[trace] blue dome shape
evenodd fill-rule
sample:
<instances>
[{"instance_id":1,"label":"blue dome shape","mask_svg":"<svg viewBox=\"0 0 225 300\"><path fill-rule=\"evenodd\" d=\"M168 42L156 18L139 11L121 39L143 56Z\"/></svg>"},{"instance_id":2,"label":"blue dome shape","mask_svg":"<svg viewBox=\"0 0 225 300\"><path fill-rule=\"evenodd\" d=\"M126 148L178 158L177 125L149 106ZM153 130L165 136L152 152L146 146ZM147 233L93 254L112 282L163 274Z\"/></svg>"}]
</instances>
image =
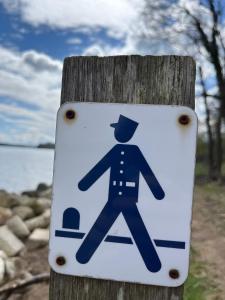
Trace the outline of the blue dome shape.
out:
<instances>
[{"instance_id":1,"label":"blue dome shape","mask_svg":"<svg viewBox=\"0 0 225 300\"><path fill-rule=\"evenodd\" d=\"M63 214L63 222L62 227L65 229L74 229L78 230L80 225L80 215L78 210L74 208L70 207L65 210Z\"/></svg>"}]
</instances>

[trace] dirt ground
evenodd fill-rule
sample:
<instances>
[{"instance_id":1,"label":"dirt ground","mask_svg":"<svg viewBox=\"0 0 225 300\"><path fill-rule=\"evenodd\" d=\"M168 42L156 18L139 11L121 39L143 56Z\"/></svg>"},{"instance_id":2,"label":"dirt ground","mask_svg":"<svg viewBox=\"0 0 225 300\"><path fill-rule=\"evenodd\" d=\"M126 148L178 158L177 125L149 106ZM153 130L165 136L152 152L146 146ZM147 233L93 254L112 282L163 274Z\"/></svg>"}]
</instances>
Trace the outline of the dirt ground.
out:
<instances>
[{"instance_id":1,"label":"dirt ground","mask_svg":"<svg viewBox=\"0 0 225 300\"><path fill-rule=\"evenodd\" d=\"M192 246L197 254L197 260L203 264L207 275L207 279L216 287L216 291L208 298L212 299L225 300L225 187L220 187L210 184L209 185L197 186L195 191L193 215L192 230Z\"/></svg>"},{"instance_id":2,"label":"dirt ground","mask_svg":"<svg viewBox=\"0 0 225 300\"><path fill-rule=\"evenodd\" d=\"M207 300L225 300L225 219L225 188L212 185L206 185L202 186L196 186L195 191L192 228L192 247L196 253L198 262L199 260L204 266L207 279L216 287L215 291L211 294ZM22 269L28 271L33 274L37 274L50 271L47 261L47 248L43 248L35 251L24 253L23 258ZM18 293L11 295L8 300L48 300L48 283L43 283L41 284L37 284L22 290Z\"/></svg>"}]
</instances>

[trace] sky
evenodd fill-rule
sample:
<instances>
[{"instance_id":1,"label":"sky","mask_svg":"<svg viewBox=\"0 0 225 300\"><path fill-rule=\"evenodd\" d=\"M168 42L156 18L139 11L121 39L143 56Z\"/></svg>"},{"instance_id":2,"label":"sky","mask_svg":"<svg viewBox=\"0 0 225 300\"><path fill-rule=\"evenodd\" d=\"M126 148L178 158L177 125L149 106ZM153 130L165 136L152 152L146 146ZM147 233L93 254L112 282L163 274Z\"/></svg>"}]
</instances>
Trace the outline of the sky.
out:
<instances>
[{"instance_id":1,"label":"sky","mask_svg":"<svg viewBox=\"0 0 225 300\"><path fill-rule=\"evenodd\" d=\"M0 143L13 143L33 145L48 142L54 142L56 112L59 106L60 99L61 77L63 60L66 56L79 55L107 55L136 53L136 49L131 37L131 28L138 20L142 6L141 1L133 0L74 0L70 1L52 0L0 0L0 57L1 61L0 68Z\"/></svg>"},{"instance_id":2,"label":"sky","mask_svg":"<svg viewBox=\"0 0 225 300\"><path fill-rule=\"evenodd\" d=\"M0 33L0 143L8 143L34 145L41 143L54 142L56 114L59 107L63 59L68 56L79 55L96 55L141 54L169 54L168 46L165 52L165 45L151 41L151 51L146 40L140 38L139 31L142 25L140 21L142 17L144 0L37 0L0 0L0 18L1 22Z\"/></svg>"}]
</instances>

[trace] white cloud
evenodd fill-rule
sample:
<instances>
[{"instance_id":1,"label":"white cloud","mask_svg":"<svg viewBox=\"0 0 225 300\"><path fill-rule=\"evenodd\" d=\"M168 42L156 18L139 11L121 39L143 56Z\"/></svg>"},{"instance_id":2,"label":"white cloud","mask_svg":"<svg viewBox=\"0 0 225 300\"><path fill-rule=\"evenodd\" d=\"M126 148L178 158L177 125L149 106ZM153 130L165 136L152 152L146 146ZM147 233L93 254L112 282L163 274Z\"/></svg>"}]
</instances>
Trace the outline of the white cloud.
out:
<instances>
[{"instance_id":1,"label":"white cloud","mask_svg":"<svg viewBox=\"0 0 225 300\"><path fill-rule=\"evenodd\" d=\"M79 45L83 42L82 41L80 38L69 38L67 41L68 44Z\"/></svg>"},{"instance_id":2,"label":"white cloud","mask_svg":"<svg viewBox=\"0 0 225 300\"><path fill-rule=\"evenodd\" d=\"M59 95L59 91L61 76L62 63L44 54L41 54L35 51L17 52L6 48L0 47L0 55L1 59L0 72L0 95L10 97L22 101L35 104L41 107L43 107L58 100Z\"/></svg>"},{"instance_id":3,"label":"white cloud","mask_svg":"<svg viewBox=\"0 0 225 300\"><path fill-rule=\"evenodd\" d=\"M91 56L92 55L102 56L121 55L142 54L152 54L147 51L147 50L142 48L138 43L138 38L133 32L129 32L125 38L124 37L123 44L120 46L114 46L108 45L108 44L101 41L96 41L85 49L82 54L83 55Z\"/></svg>"},{"instance_id":4,"label":"white cloud","mask_svg":"<svg viewBox=\"0 0 225 300\"><path fill-rule=\"evenodd\" d=\"M53 28L60 28L64 29L68 28L87 27L103 27L110 31L110 34L122 35L129 31L130 26L136 19L142 6L143 0L81 0L72 0L68 1L56 0L0 0L10 12L17 12L21 15L22 20L34 26L47 25Z\"/></svg>"},{"instance_id":5,"label":"white cloud","mask_svg":"<svg viewBox=\"0 0 225 300\"><path fill-rule=\"evenodd\" d=\"M0 103L0 118L12 126L16 128L16 133L11 132L11 142L23 142L32 130L32 138L26 140L26 143L30 143L35 144L40 142L49 140L53 141L54 136L56 112L59 106L60 100L60 90L62 63L44 54L39 53L33 50L31 51L19 52L6 48L0 47L0 55L1 59L0 72L0 96L16 100L17 105ZM32 109L32 107L37 107L37 109Z\"/></svg>"}]
</instances>

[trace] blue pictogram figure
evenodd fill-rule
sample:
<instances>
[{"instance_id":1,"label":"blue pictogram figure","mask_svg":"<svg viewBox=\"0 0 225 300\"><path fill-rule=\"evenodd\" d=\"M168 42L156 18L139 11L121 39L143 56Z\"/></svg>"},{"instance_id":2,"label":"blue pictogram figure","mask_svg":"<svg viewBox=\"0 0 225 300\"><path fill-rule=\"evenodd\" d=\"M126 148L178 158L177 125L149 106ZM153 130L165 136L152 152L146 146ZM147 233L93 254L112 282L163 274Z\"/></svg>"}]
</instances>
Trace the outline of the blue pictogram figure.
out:
<instances>
[{"instance_id":1,"label":"blue pictogram figure","mask_svg":"<svg viewBox=\"0 0 225 300\"><path fill-rule=\"evenodd\" d=\"M72 229L79 230L80 222L80 214L78 210L74 208L70 207L65 210L63 214L63 222L62 227L65 229Z\"/></svg>"},{"instance_id":2,"label":"blue pictogram figure","mask_svg":"<svg viewBox=\"0 0 225 300\"><path fill-rule=\"evenodd\" d=\"M138 249L148 270L152 272L158 272L161 268L161 263L155 248L154 244L149 235L136 205L138 201L139 181L140 174L142 174L152 193L157 200L163 199L165 194L162 188L144 157L140 149L135 145L124 144L131 139L138 125L138 123L120 114L118 123L110 124L115 128L114 135L116 139L120 144L115 145L87 174L78 184L80 190L85 191L93 185L103 174L106 170L110 169L110 176L108 200L105 206L81 245L76 254L77 261L83 264L87 263L106 236L108 232L120 213L122 213Z\"/></svg>"}]
</instances>

